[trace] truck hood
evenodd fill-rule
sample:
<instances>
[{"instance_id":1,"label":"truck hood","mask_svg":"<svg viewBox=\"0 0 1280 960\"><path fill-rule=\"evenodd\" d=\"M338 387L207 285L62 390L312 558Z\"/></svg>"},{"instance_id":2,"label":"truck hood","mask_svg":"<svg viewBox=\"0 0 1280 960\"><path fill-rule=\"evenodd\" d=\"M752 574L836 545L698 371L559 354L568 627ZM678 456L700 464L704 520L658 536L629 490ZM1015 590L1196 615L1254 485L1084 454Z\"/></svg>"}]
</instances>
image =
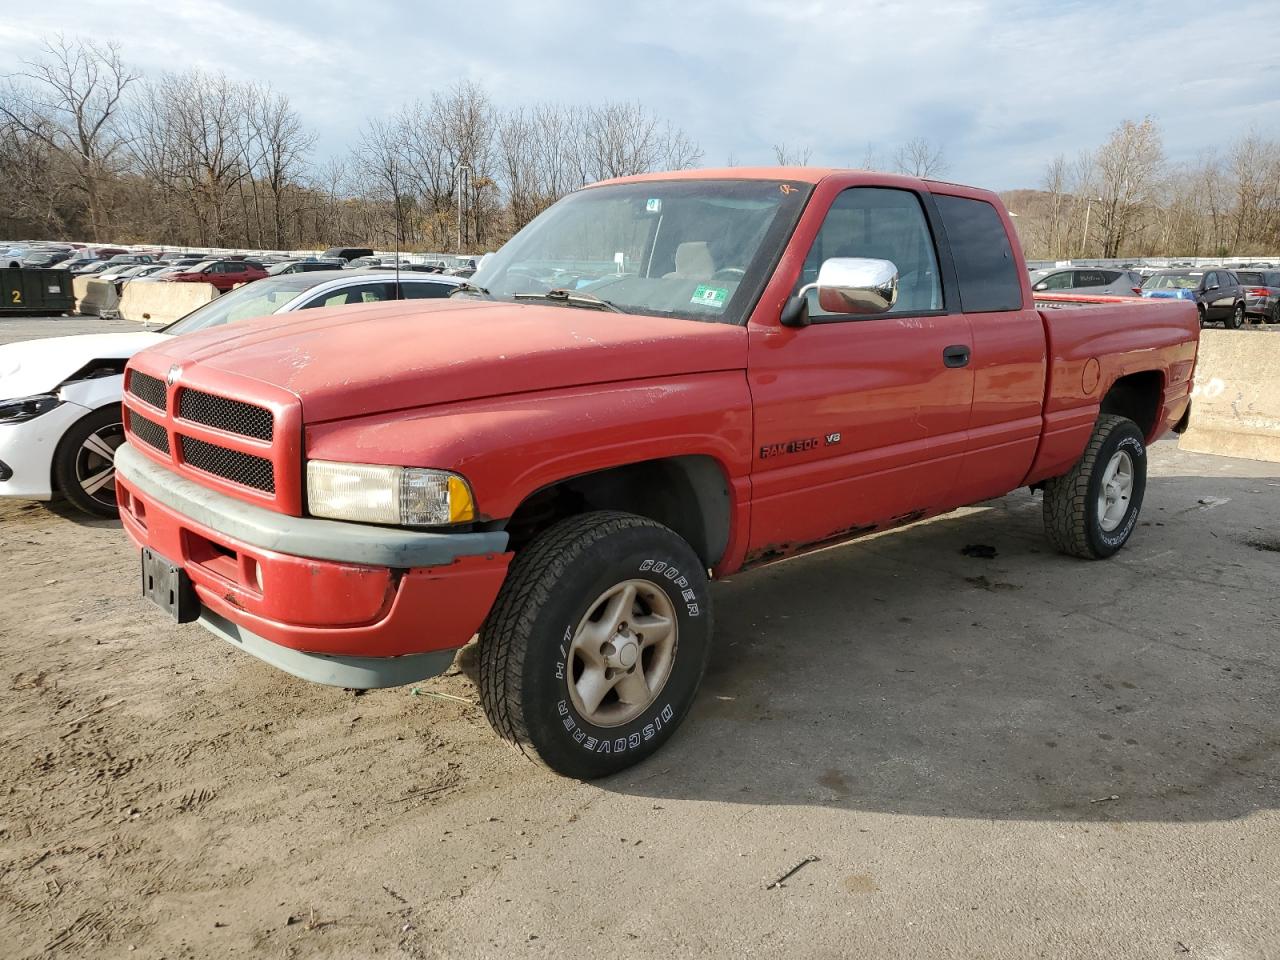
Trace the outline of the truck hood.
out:
<instances>
[{"instance_id":1,"label":"truck hood","mask_svg":"<svg viewBox=\"0 0 1280 960\"><path fill-rule=\"evenodd\" d=\"M469 300L422 300L301 311L267 317L174 338L150 351L182 366L201 365L282 387L302 399L303 418L308 424L454 401L614 381L665 377L716 370L746 369L747 331L739 326L566 307Z\"/></svg>"},{"instance_id":2,"label":"truck hood","mask_svg":"<svg viewBox=\"0 0 1280 960\"><path fill-rule=\"evenodd\" d=\"M143 349L170 340L169 336L156 332L139 331L113 334L94 334L50 338L0 345L0 399L12 399L51 392L71 376L93 360L127 359Z\"/></svg>"}]
</instances>

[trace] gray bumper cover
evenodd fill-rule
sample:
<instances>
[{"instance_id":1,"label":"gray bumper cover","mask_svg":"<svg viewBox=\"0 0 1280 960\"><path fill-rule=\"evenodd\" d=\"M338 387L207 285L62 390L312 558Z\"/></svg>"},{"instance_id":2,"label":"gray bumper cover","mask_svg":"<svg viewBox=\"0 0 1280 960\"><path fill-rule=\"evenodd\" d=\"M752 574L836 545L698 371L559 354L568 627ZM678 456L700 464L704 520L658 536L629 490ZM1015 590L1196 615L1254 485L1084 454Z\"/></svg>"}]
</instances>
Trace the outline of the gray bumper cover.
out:
<instances>
[{"instance_id":1,"label":"gray bumper cover","mask_svg":"<svg viewBox=\"0 0 1280 960\"><path fill-rule=\"evenodd\" d=\"M448 650L381 658L307 653L273 643L205 608L202 612L198 622L213 634L249 654L279 669L305 680L326 685L357 689L376 689L404 685L441 674L451 665L457 650Z\"/></svg>"},{"instance_id":2,"label":"gray bumper cover","mask_svg":"<svg viewBox=\"0 0 1280 960\"><path fill-rule=\"evenodd\" d=\"M141 493L197 523L249 545L304 558L398 568L410 568L446 565L461 557L505 553L509 536L504 532L458 533L431 533L322 519L292 517L249 504L198 484L148 459L127 443L116 449L115 463L118 474Z\"/></svg>"}]
</instances>

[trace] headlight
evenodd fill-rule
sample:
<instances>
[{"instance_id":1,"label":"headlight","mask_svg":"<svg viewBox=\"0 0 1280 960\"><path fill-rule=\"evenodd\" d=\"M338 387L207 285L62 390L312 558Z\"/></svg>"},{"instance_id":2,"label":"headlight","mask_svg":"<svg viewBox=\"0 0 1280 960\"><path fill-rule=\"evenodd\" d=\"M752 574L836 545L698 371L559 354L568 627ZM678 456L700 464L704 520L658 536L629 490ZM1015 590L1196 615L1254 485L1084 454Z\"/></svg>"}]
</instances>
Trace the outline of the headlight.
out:
<instances>
[{"instance_id":1,"label":"headlight","mask_svg":"<svg viewBox=\"0 0 1280 960\"><path fill-rule=\"evenodd\" d=\"M474 500L469 486L463 478L447 471L419 468L358 464L312 460L307 462L307 495L309 512L314 516L368 523L410 526L440 526L471 521L475 518Z\"/></svg>"},{"instance_id":2,"label":"headlight","mask_svg":"<svg viewBox=\"0 0 1280 960\"><path fill-rule=\"evenodd\" d=\"M36 418L60 405L62 401L54 395L39 395L19 399L0 401L0 424L20 423Z\"/></svg>"}]
</instances>

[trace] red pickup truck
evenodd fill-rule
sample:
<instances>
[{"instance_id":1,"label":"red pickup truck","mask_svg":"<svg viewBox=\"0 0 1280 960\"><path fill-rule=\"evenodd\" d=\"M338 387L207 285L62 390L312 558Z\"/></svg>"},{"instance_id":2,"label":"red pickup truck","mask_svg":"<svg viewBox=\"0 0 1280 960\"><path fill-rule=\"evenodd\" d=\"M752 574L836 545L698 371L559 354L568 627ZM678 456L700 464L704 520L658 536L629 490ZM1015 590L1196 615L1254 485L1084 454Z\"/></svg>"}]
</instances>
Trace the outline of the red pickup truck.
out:
<instances>
[{"instance_id":1,"label":"red pickup truck","mask_svg":"<svg viewBox=\"0 0 1280 960\"><path fill-rule=\"evenodd\" d=\"M1147 445L1185 418L1200 328L1191 302L1054 300L1037 306L1007 212L989 191L861 171L737 168L652 175L599 183L562 199L513 238L453 298L307 311L180 337L137 354L128 365L124 405L127 442L116 455L121 518L142 553L143 591L181 621L195 620L247 652L307 680L363 689L401 684L439 673L478 630L480 697L494 727L531 757L571 777L607 775L653 753L671 734L693 702L713 640L711 579L812 548L909 523L1027 486L1042 491L1047 537L1065 554L1107 558L1132 535L1144 493Z\"/></svg>"}]
</instances>

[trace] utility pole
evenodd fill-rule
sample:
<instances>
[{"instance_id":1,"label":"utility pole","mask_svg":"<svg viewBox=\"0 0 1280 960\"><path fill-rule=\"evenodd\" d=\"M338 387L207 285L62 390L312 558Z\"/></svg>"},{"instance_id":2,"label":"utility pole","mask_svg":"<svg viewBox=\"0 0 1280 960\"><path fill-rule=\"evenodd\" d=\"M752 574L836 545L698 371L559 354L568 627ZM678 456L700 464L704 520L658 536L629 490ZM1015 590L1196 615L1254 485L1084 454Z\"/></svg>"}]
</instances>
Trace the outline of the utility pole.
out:
<instances>
[{"instance_id":1,"label":"utility pole","mask_svg":"<svg viewBox=\"0 0 1280 960\"><path fill-rule=\"evenodd\" d=\"M1086 214L1082 239L1081 252L1081 256L1084 256L1089 234L1089 228L1091 209L1093 203L1103 203L1103 198L1086 198Z\"/></svg>"},{"instance_id":2,"label":"utility pole","mask_svg":"<svg viewBox=\"0 0 1280 960\"><path fill-rule=\"evenodd\" d=\"M455 187L458 192L457 235L457 253L461 254L463 249L464 190L462 172L466 171L466 184L470 185L474 176L474 170L464 159L456 164L454 171L455 179Z\"/></svg>"}]
</instances>

